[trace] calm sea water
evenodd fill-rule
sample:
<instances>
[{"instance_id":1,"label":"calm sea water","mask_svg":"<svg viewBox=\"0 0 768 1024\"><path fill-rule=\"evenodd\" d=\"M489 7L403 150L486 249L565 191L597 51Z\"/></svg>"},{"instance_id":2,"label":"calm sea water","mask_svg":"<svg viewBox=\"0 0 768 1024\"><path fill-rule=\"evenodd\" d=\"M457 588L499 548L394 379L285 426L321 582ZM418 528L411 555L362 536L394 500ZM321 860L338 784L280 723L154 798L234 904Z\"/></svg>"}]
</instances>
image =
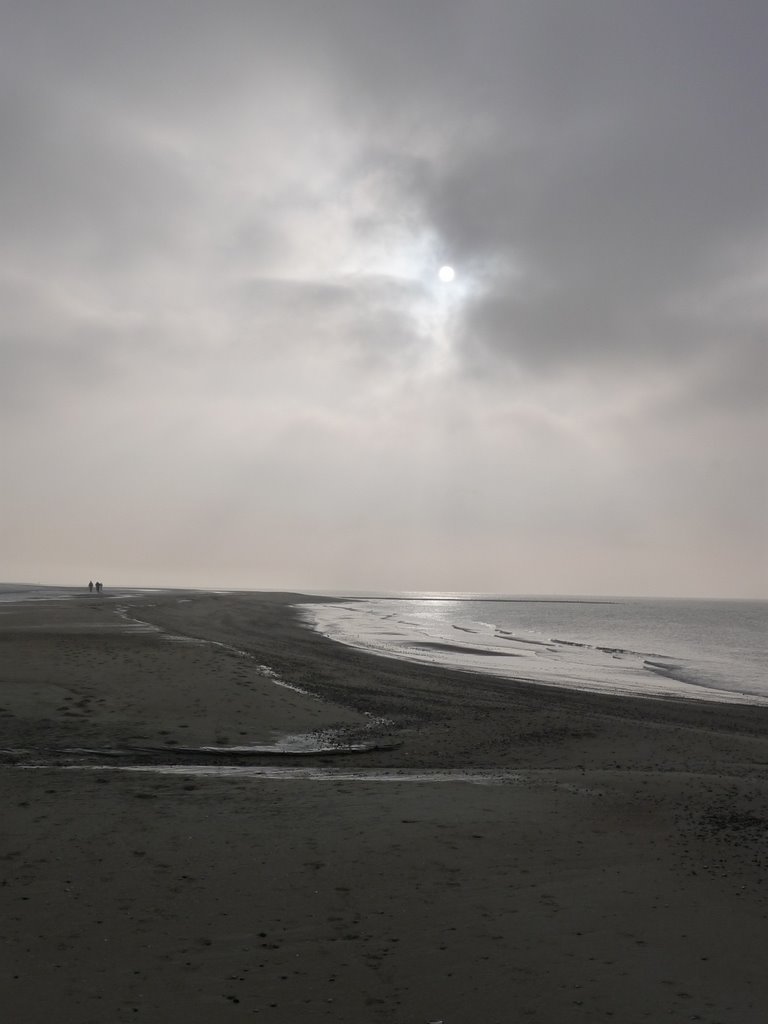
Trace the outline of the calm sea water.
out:
<instances>
[{"instance_id":1,"label":"calm sea water","mask_svg":"<svg viewBox=\"0 0 768 1024\"><path fill-rule=\"evenodd\" d=\"M334 640L384 656L598 692L768 704L768 601L748 601L485 597L481 595L430 595L348 599L336 604L302 606L302 615L314 628Z\"/></svg>"}]
</instances>

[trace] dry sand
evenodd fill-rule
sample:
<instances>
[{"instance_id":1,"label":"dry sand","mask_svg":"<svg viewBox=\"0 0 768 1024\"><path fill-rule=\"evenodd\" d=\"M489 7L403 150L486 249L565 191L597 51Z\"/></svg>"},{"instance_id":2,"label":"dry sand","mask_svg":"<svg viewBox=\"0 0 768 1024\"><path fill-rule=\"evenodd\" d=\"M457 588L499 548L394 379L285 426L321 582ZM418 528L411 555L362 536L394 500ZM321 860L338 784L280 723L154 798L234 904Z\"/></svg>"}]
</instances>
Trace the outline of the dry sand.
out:
<instances>
[{"instance_id":1,"label":"dry sand","mask_svg":"<svg viewBox=\"0 0 768 1024\"><path fill-rule=\"evenodd\" d=\"M0 616L0 772L3 807L0 870L2 1020L15 1024L148 1022L377 1022L636 1022L661 1019L728 1024L763 1024L768 1004L768 732L767 710L710 704L602 698L377 659L325 640L296 624L288 595L172 595L128 602L99 598L4 607ZM179 753L198 745L268 744L282 733L332 728L351 741L380 742L368 753L244 759ZM118 608L129 603L129 615L158 624L166 633L138 631ZM197 774L193 764L239 765L239 774ZM261 666L315 696L278 686ZM168 640L168 634L211 640L214 644Z\"/></svg>"}]
</instances>

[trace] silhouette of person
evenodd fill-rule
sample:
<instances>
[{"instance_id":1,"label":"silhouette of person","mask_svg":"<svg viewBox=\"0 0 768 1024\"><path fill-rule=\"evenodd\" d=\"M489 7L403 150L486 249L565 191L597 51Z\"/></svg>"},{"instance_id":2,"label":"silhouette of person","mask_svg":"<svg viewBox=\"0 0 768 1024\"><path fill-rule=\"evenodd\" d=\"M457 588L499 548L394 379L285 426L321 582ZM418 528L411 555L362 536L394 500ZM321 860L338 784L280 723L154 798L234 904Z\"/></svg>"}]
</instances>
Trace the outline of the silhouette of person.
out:
<instances>
[{"instance_id":1,"label":"silhouette of person","mask_svg":"<svg viewBox=\"0 0 768 1024\"><path fill-rule=\"evenodd\" d=\"M91 592L92 593L94 589L94 585L93 581L90 581L88 585L89 592Z\"/></svg>"}]
</instances>

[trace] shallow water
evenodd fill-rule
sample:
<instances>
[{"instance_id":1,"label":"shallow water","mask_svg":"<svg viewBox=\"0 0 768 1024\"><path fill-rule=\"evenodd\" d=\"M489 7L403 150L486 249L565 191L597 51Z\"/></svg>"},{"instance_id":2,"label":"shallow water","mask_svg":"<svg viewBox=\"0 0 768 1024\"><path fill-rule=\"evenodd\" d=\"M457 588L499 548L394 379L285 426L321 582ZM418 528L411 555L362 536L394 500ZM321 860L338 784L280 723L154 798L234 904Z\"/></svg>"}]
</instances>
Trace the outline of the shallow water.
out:
<instances>
[{"instance_id":1,"label":"shallow water","mask_svg":"<svg viewBox=\"0 0 768 1024\"><path fill-rule=\"evenodd\" d=\"M331 639L387 657L593 692L768 705L768 601L661 601L618 599L551 599L463 597L430 595L421 597L355 599L339 603L300 605L304 620Z\"/></svg>"}]
</instances>

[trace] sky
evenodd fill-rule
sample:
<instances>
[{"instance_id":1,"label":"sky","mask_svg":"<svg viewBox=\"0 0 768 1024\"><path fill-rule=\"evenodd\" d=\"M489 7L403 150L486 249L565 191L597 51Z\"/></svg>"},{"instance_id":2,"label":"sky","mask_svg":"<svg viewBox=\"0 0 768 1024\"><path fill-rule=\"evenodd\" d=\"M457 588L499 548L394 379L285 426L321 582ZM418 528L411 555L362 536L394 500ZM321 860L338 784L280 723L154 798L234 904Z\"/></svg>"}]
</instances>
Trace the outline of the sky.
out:
<instances>
[{"instance_id":1,"label":"sky","mask_svg":"<svg viewBox=\"0 0 768 1024\"><path fill-rule=\"evenodd\" d=\"M756 0L264 0L0 0L0 578L10 581L204 587L768 598L767 342L768 306L768 6ZM452 283L437 276L445 264L456 270Z\"/></svg>"}]
</instances>

